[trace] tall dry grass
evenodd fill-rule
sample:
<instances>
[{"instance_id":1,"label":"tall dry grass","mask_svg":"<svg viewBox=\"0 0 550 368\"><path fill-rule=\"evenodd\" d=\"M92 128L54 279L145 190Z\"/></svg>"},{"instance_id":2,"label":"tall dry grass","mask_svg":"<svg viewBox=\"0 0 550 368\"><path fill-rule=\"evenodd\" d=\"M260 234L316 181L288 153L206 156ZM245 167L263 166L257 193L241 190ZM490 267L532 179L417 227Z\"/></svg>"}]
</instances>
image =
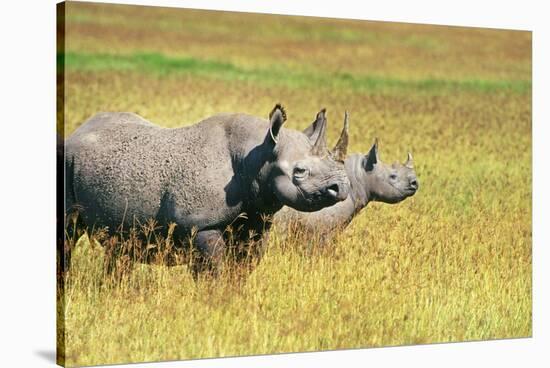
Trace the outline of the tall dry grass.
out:
<instances>
[{"instance_id":1,"label":"tall dry grass","mask_svg":"<svg viewBox=\"0 0 550 368\"><path fill-rule=\"evenodd\" d=\"M72 238L74 250L60 299L60 346L65 348L67 365L82 365L426 343L520 337L532 335L531 312L531 33L521 32L367 22L231 14L72 3L68 11L65 82L65 109L59 112L67 135L98 111L131 111L165 127L188 125L221 111L239 111L265 117L275 102L282 102L288 110L288 128L303 129L311 122L316 111L327 106L329 142L336 142L345 109L350 111L350 152L367 152L375 137L379 138L382 161L404 160L412 149L421 189L415 196L397 205L372 203L345 230L321 248L314 239L274 226L263 260L253 267L235 264L229 256L218 279L193 280L186 254L172 251L174 239L151 237L148 264L139 263L138 236L112 239L100 231Z\"/></svg>"}]
</instances>

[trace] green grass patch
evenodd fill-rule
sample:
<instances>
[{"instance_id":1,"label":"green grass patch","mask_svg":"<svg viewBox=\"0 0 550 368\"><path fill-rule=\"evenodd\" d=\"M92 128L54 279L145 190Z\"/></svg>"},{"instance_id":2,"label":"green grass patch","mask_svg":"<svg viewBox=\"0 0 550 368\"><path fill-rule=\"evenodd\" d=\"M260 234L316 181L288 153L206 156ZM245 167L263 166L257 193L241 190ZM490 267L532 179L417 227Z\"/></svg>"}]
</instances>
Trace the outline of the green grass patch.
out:
<instances>
[{"instance_id":1,"label":"green grass patch","mask_svg":"<svg viewBox=\"0 0 550 368\"><path fill-rule=\"evenodd\" d=\"M287 86L296 88L317 85L323 87L352 89L359 91L421 91L435 93L443 93L453 91L496 92L504 90L519 93L526 93L531 91L531 82L522 80L491 80L471 79L457 80L435 79L406 80L368 75L353 75L349 73L312 73L297 72L276 67L250 69L240 67L230 63L187 57L169 57L159 53L107 54L70 53L58 54L57 58L58 66L64 65L68 70L85 71L133 71L158 74L165 76L176 74L186 74L228 80L252 81L269 85L283 84Z\"/></svg>"}]
</instances>

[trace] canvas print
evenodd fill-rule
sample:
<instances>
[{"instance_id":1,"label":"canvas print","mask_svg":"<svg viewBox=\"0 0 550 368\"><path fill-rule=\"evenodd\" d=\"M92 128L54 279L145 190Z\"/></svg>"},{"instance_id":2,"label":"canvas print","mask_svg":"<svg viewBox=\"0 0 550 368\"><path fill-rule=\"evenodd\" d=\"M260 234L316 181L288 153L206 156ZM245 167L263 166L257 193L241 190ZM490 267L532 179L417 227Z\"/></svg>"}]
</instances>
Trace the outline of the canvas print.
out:
<instances>
[{"instance_id":1,"label":"canvas print","mask_svg":"<svg viewBox=\"0 0 550 368\"><path fill-rule=\"evenodd\" d=\"M532 335L531 227L532 191L531 108L532 32L370 21L77 2L57 4L57 363L66 366L96 365L528 337Z\"/></svg>"}]
</instances>

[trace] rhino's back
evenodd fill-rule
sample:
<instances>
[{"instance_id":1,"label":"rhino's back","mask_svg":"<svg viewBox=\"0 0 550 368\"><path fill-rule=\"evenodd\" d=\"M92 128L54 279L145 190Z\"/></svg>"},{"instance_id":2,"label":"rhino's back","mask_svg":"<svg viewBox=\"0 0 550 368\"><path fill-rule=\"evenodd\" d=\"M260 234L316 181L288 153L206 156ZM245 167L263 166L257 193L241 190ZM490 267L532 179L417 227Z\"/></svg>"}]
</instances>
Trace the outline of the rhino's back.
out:
<instances>
[{"instance_id":1,"label":"rhino's back","mask_svg":"<svg viewBox=\"0 0 550 368\"><path fill-rule=\"evenodd\" d=\"M151 217L166 222L178 219L182 228L222 226L224 222L230 221L241 212L241 203L237 197L227 201L227 186L234 177L233 160L236 155L243 154L261 140L261 134L255 134L253 128L258 122L252 117L240 114L220 114L188 127L168 129L159 127L134 114L128 113L100 113L85 122L66 142L66 158L69 169L73 172L72 189L75 202L84 208L84 219L89 226L95 224L116 228L122 223L133 225L135 219L142 223ZM265 134L265 126L259 129Z\"/></svg>"},{"instance_id":2,"label":"rhino's back","mask_svg":"<svg viewBox=\"0 0 550 368\"><path fill-rule=\"evenodd\" d=\"M114 230L123 223L131 224L136 220L140 221L153 216L158 210L166 173L161 164L162 154L155 148L162 146L162 129L131 113L100 113L89 119L66 140L66 154L67 168L71 175L71 195L75 203L84 208L83 215L88 226L94 225L107 226Z\"/></svg>"}]
</instances>

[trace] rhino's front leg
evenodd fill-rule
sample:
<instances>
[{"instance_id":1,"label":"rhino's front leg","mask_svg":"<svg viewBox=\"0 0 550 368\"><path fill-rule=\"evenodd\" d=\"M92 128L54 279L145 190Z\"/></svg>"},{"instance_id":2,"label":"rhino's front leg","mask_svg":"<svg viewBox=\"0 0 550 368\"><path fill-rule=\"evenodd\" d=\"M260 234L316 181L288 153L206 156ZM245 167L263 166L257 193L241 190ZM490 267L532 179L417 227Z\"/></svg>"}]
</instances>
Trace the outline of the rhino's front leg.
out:
<instances>
[{"instance_id":1,"label":"rhino's front leg","mask_svg":"<svg viewBox=\"0 0 550 368\"><path fill-rule=\"evenodd\" d=\"M259 262L263 256L265 252L269 242L269 234L270 233L266 232L259 236L256 240L250 244L247 257L254 261Z\"/></svg>"},{"instance_id":2,"label":"rhino's front leg","mask_svg":"<svg viewBox=\"0 0 550 368\"><path fill-rule=\"evenodd\" d=\"M192 267L193 275L196 279L200 273L208 272L215 276L217 276L220 271L224 254L225 254L226 246L221 231L217 230L204 230L198 232L195 239L194 244L197 250L197 253L193 260L193 265Z\"/></svg>"},{"instance_id":3,"label":"rhino's front leg","mask_svg":"<svg viewBox=\"0 0 550 368\"><path fill-rule=\"evenodd\" d=\"M236 255L236 259L240 265L239 270L245 273L240 275L247 275L251 273L257 267L263 256L266 250L267 246L269 242L269 233L266 233L258 235L250 239L243 244L239 251Z\"/></svg>"}]
</instances>

